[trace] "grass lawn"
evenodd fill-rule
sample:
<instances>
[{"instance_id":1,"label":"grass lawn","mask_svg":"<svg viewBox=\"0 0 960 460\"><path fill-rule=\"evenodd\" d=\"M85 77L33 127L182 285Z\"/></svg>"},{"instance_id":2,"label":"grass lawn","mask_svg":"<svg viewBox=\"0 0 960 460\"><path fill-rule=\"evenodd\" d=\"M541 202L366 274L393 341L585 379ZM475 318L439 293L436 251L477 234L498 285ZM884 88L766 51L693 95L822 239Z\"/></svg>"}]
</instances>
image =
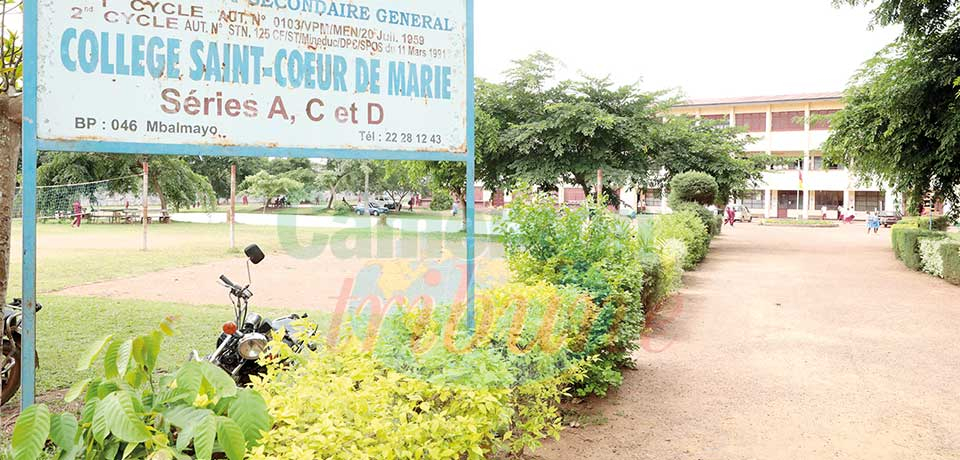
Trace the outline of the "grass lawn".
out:
<instances>
[{"instance_id":1,"label":"grass lawn","mask_svg":"<svg viewBox=\"0 0 960 460\"><path fill-rule=\"evenodd\" d=\"M180 317L177 336L166 342L161 363L167 369L182 363L193 348L204 354L212 351L220 326L234 317L224 294L224 304L196 306L170 302L56 295L50 293L66 287L101 281L121 279L163 270L235 258L241 263L242 253L228 249L227 226L175 223L150 226L148 235L150 251L140 252L141 230L140 225L83 225L79 230L64 224L38 224L38 283L43 310L38 314L38 348L41 365L38 386L39 393L68 387L87 375L75 372L78 357L94 341L110 334L125 338L153 330L167 316ZM370 230L299 229L295 235L280 234L277 228L237 225L237 240L239 247L255 241L268 253L296 254L298 250L310 251L311 238L327 241L343 240L346 246L380 240L389 241L386 245L408 243L417 239L428 242L428 252L440 247L448 249L463 246L464 234L399 234L397 230L381 227ZM19 296L21 284L21 226L18 220L14 226L9 297ZM300 312L273 310L252 306L253 311L273 317ZM478 237L478 252L487 244L497 246L496 237ZM291 236L297 244L290 245Z\"/></svg>"},{"instance_id":2,"label":"grass lawn","mask_svg":"<svg viewBox=\"0 0 960 460\"><path fill-rule=\"evenodd\" d=\"M164 302L49 296L43 299L44 308L38 313L38 349L41 368L38 372L38 393L69 387L76 382L90 376L92 372L80 373L75 371L80 354L100 338L110 335L124 339L152 331L168 316L178 317L175 336L165 340L160 362L161 369L172 369L185 361L194 348L202 355L212 352L222 324L233 319L233 311L229 304L210 306L184 305ZM258 309L252 306L253 311L271 317L284 316L292 312ZM317 317L321 323L325 318Z\"/></svg>"}]
</instances>

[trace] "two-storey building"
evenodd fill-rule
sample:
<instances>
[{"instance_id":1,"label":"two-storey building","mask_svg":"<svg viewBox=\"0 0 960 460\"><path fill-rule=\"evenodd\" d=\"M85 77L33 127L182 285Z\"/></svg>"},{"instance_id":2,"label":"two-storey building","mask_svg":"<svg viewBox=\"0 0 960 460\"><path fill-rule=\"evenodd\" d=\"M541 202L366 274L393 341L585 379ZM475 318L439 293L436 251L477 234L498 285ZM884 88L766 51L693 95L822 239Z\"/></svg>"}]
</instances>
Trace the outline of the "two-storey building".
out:
<instances>
[{"instance_id":1,"label":"two-storey building","mask_svg":"<svg viewBox=\"0 0 960 460\"><path fill-rule=\"evenodd\" d=\"M895 196L879 184L859 180L843 168L826 161L820 149L829 134L829 122L815 116L831 115L843 107L841 93L818 93L779 96L692 100L672 108L672 112L704 119L719 120L745 129L753 141L746 146L747 154L768 154L790 158L789 164L766 171L760 184L753 190L747 191L740 201L756 215L786 218L820 216L822 207L827 207L829 218L836 218L837 207L854 208L861 219L870 211L895 209ZM648 212L660 212L665 210L665 197L661 190L647 190L643 198Z\"/></svg>"}]
</instances>

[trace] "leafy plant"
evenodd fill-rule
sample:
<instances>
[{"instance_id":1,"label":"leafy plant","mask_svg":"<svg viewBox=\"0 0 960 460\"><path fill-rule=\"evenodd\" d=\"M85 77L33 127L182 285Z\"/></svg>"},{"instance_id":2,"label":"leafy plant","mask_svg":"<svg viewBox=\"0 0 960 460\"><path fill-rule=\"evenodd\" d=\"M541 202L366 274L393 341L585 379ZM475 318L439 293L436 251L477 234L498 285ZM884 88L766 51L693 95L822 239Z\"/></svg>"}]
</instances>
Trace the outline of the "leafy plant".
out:
<instances>
[{"instance_id":1,"label":"leafy plant","mask_svg":"<svg viewBox=\"0 0 960 460\"><path fill-rule=\"evenodd\" d=\"M715 204L719 193L719 187L715 178L706 173L693 171L679 174L673 177L670 183L670 193L668 199L668 205L675 209L683 203L695 203L701 206Z\"/></svg>"},{"instance_id":2,"label":"leafy plant","mask_svg":"<svg viewBox=\"0 0 960 460\"><path fill-rule=\"evenodd\" d=\"M55 445L54 457L60 459L148 459L154 460L190 458L208 460L219 452L231 460L241 460L272 424L263 400L254 390L237 388L228 374L208 362L188 362L173 374L157 376L155 369L164 338L173 334L169 318L155 332L123 341L109 336L94 344L81 359L77 370L85 371L101 359L100 376L79 382L70 389L65 398L69 402L83 395L84 401L79 420L69 413L52 415L45 405L34 405L22 413L16 424L12 443L15 460L32 460L39 457L48 439Z\"/></svg>"},{"instance_id":3,"label":"leafy plant","mask_svg":"<svg viewBox=\"0 0 960 460\"><path fill-rule=\"evenodd\" d=\"M689 212L696 215L707 229L708 233L711 238L720 235L723 222L721 218L700 204L692 202L683 202L672 208L674 213L681 212Z\"/></svg>"},{"instance_id":4,"label":"leafy plant","mask_svg":"<svg viewBox=\"0 0 960 460\"><path fill-rule=\"evenodd\" d=\"M954 242L944 242L940 247L940 254L943 264L943 278L949 282L956 285L960 285L960 243Z\"/></svg>"},{"instance_id":5,"label":"leafy plant","mask_svg":"<svg viewBox=\"0 0 960 460\"><path fill-rule=\"evenodd\" d=\"M433 193L432 199L430 203L430 209L434 211L450 211L453 205L453 201L448 192L440 190L435 190Z\"/></svg>"},{"instance_id":6,"label":"leafy plant","mask_svg":"<svg viewBox=\"0 0 960 460\"><path fill-rule=\"evenodd\" d=\"M644 310L642 300L644 290L643 239L637 237L629 222L592 202L578 209L564 208L557 211L554 199L548 195L521 191L515 193L510 208L510 220L501 225L508 262L518 282L533 284L544 281L554 284L577 287L589 293L600 309L590 331L590 342L596 345L596 360L589 361L585 370L587 377L575 390L578 395L604 394L610 386L620 385L619 367L629 363L631 352L637 348L637 341L644 326Z\"/></svg>"},{"instance_id":7,"label":"leafy plant","mask_svg":"<svg viewBox=\"0 0 960 460\"><path fill-rule=\"evenodd\" d=\"M476 305L476 329L472 334L463 321L464 305L417 308L407 306L387 318L381 332L375 355L386 367L435 384L474 387L483 390L505 388L510 390L506 403L511 415L507 425L499 429L499 448L515 455L537 447L544 436L558 436L561 424L558 406L567 389L583 378L583 366L593 359L599 344L590 342L589 331L598 310L587 296L575 288L540 283L536 285L511 284L479 293Z\"/></svg>"},{"instance_id":8,"label":"leafy plant","mask_svg":"<svg viewBox=\"0 0 960 460\"><path fill-rule=\"evenodd\" d=\"M921 261L921 267L924 272L938 277L943 278L944 274L944 262L940 250L945 241L943 238L924 238L919 240L918 248Z\"/></svg>"},{"instance_id":9,"label":"leafy plant","mask_svg":"<svg viewBox=\"0 0 960 460\"><path fill-rule=\"evenodd\" d=\"M498 431L508 424L511 416L508 406L511 390L504 388L483 388L438 384L398 372L380 364L356 337L349 337L336 349L305 350L302 355L294 355L282 342L274 341L271 346L277 360L269 362L267 374L261 379L254 379L254 388L264 395L270 412L276 416L276 426L264 436L260 444L252 449L248 458L252 460L319 459L339 460L400 458L461 459L482 459L496 447ZM278 360L284 358L297 360L297 366L288 368Z\"/></svg>"},{"instance_id":10,"label":"leafy plant","mask_svg":"<svg viewBox=\"0 0 960 460\"><path fill-rule=\"evenodd\" d=\"M707 228L698 216L690 212L678 212L671 214L658 216L654 221L654 232L658 241L664 243L669 240L675 239L683 241L687 250L683 268L687 270L692 269L706 257L710 243L710 238Z\"/></svg>"}]
</instances>

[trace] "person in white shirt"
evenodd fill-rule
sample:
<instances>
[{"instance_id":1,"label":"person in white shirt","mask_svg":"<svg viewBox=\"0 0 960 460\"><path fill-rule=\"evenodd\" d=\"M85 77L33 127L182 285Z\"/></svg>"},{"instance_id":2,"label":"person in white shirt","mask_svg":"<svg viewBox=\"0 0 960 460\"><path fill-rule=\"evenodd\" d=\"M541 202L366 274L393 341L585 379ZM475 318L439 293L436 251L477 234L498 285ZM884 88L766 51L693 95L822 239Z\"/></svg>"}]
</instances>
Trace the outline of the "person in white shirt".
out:
<instances>
[{"instance_id":1,"label":"person in white shirt","mask_svg":"<svg viewBox=\"0 0 960 460\"><path fill-rule=\"evenodd\" d=\"M844 209L842 205L839 205L837 209L838 215L837 221L843 221L844 219Z\"/></svg>"},{"instance_id":2,"label":"person in white shirt","mask_svg":"<svg viewBox=\"0 0 960 460\"><path fill-rule=\"evenodd\" d=\"M823 205L821 209L822 216L821 217L822 220L826 220L827 218L827 213L828 209L826 205Z\"/></svg>"}]
</instances>

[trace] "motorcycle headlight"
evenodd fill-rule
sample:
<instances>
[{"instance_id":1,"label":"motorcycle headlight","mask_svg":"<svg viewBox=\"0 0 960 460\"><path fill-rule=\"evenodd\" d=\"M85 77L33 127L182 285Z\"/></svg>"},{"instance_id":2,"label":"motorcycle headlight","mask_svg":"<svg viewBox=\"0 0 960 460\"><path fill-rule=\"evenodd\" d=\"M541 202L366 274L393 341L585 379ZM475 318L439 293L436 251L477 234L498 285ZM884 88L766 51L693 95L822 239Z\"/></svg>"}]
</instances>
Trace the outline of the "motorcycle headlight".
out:
<instances>
[{"instance_id":1,"label":"motorcycle headlight","mask_svg":"<svg viewBox=\"0 0 960 460\"><path fill-rule=\"evenodd\" d=\"M258 333L252 333L246 335L240 339L238 346L238 352L243 359L250 360L257 360L262 355L266 348L269 340L263 335Z\"/></svg>"}]
</instances>

